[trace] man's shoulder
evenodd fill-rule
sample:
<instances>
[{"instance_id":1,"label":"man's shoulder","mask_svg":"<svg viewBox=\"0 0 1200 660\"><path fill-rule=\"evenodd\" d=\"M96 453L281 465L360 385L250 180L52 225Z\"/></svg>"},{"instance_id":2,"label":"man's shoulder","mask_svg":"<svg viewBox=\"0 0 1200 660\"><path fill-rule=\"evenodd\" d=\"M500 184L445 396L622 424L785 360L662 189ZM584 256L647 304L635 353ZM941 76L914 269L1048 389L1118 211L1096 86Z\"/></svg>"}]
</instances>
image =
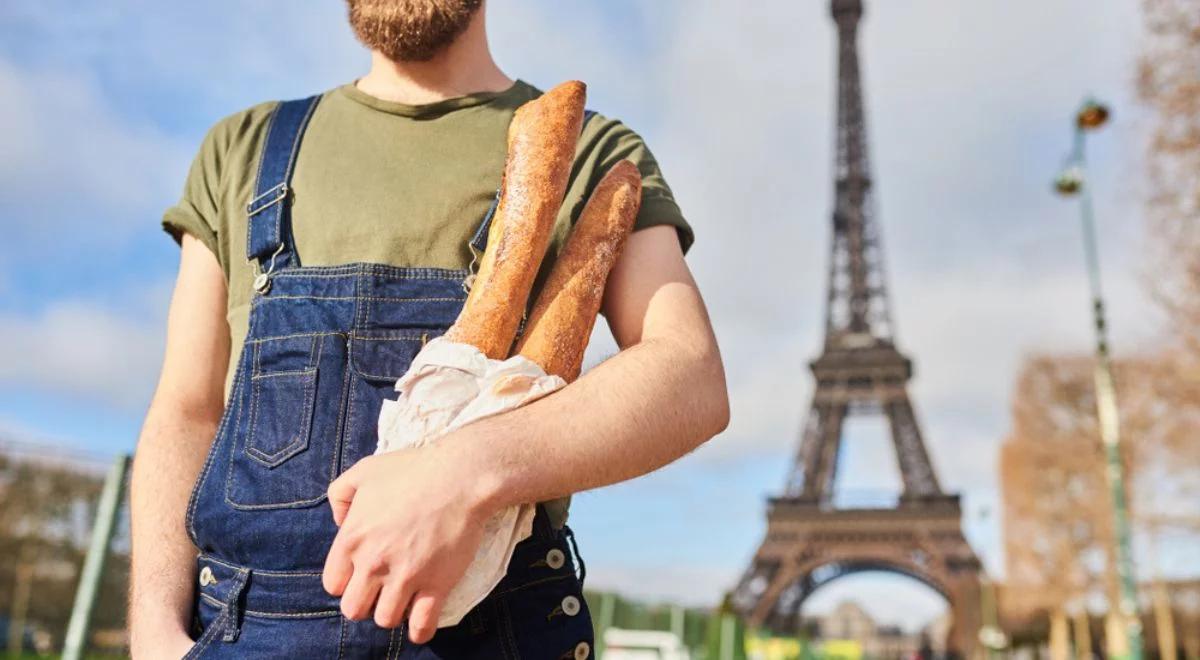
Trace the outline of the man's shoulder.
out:
<instances>
[{"instance_id":1,"label":"man's shoulder","mask_svg":"<svg viewBox=\"0 0 1200 660\"><path fill-rule=\"evenodd\" d=\"M272 100L260 102L224 116L211 125L204 136L199 151L199 159L209 171L219 172L222 180L240 175L249 176L266 136L273 114L282 101Z\"/></svg>"},{"instance_id":2,"label":"man's shoulder","mask_svg":"<svg viewBox=\"0 0 1200 660\"><path fill-rule=\"evenodd\" d=\"M620 119L606 115L596 110L589 108L585 113L584 121L580 137L580 145L590 145L596 148L611 148L619 144L644 143L643 138L627 124Z\"/></svg>"},{"instance_id":3,"label":"man's shoulder","mask_svg":"<svg viewBox=\"0 0 1200 660\"><path fill-rule=\"evenodd\" d=\"M641 136L620 119L600 112L596 107L589 103L585 109L584 120L579 141L580 146L588 145L597 146L601 143L614 141L631 140L642 141ZM544 90L521 79L517 79L517 84L528 98L523 100L530 100L543 96Z\"/></svg>"},{"instance_id":4,"label":"man's shoulder","mask_svg":"<svg viewBox=\"0 0 1200 660\"><path fill-rule=\"evenodd\" d=\"M224 158L237 151L248 150L258 143L264 134L272 114L279 103L278 101L265 101L229 114L216 121L208 130L203 142L202 151Z\"/></svg>"}]
</instances>

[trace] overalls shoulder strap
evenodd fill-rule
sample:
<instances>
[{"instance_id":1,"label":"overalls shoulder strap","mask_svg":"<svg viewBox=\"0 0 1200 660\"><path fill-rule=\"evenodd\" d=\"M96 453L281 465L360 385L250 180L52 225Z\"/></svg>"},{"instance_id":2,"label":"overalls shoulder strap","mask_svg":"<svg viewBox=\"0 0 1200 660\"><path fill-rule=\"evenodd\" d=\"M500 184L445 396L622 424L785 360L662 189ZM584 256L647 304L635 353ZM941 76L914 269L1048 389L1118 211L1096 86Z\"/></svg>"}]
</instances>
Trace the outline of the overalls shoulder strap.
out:
<instances>
[{"instance_id":1,"label":"overalls shoulder strap","mask_svg":"<svg viewBox=\"0 0 1200 660\"><path fill-rule=\"evenodd\" d=\"M258 260L261 273L265 274L281 268L300 265L292 236L289 197L291 180L302 136L321 96L315 95L307 98L279 103L269 121L266 138L261 152L254 196L248 205L247 259Z\"/></svg>"}]
</instances>

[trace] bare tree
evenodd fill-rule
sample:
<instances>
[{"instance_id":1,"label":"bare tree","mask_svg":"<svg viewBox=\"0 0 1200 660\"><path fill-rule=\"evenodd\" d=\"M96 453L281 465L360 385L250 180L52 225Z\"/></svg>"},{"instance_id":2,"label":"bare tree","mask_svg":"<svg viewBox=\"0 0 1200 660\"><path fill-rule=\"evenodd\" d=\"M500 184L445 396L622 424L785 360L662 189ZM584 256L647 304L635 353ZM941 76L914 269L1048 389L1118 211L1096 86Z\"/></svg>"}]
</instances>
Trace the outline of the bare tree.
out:
<instances>
[{"instance_id":1,"label":"bare tree","mask_svg":"<svg viewBox=\"0 0 1200 660\"><path fill-rule=\"evenodd\" d=\"M1150 289L1171 315L1175 333L1189 350L1194 361L1200 353L1200 0L1143 0L1147 42L1139 65L1138 86L1140 97L1151 112L1147 149L1147 219L1155 267Z\"/></svg>"},{"instance_id":2,"label":"bare tree","mask_svg":"<svg viewBox=\"0 0 1200 660\"><path fill-rule=\"evenodd\" d=\"M1111 528L1107 495L1091 377L1092 360L1083 357L1067 358L1042 356L1028 360L1019 374L1012 403L1012 429L1000 452L1008 585L1012 587L1006 607L1022 618L1102 595L1105 591Z\"/></svg>"}]
</instances>

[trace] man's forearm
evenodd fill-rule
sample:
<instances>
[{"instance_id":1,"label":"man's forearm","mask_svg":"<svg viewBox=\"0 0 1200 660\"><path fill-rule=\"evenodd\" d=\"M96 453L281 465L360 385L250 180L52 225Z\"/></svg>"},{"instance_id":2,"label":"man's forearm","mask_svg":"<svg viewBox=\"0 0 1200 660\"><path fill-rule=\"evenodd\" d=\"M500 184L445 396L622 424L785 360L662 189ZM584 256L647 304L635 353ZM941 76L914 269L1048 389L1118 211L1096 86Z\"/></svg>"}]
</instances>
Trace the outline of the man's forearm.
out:
<instances>
[{"instance_id":1,"label":"man's forearm","mask_svg":"<svg viewBox=\"0 0 1200 660\"><path fill-rule=\"evenodd\" d=\"M200 470L218 422L211 412L174 411L152 406L145 423L135 459L131 483L132 564L131 568L130 609L131 645L135 651L149 645L158 646L158 637L182 634L186 635L193 597L196 550L187 535L184 520L191 488Z\"/></svg>"},{"instance_id":2,"label":"man's forearm","mask_svg":"<svg viewBox=\"0 0 1200 660\"><path fill-rule=\"evenodd\" d=\"M661 337L644 340L597 366L574 383L548 397L505 414L476 422L446 440L447 456L472 463L469 474L479 475L480 496L491 508L545 500L634 478L674 461L724 429L728 421L728 404L723 369L714 341L690 341L685 337Z\"/></svg>"}]
</instances>

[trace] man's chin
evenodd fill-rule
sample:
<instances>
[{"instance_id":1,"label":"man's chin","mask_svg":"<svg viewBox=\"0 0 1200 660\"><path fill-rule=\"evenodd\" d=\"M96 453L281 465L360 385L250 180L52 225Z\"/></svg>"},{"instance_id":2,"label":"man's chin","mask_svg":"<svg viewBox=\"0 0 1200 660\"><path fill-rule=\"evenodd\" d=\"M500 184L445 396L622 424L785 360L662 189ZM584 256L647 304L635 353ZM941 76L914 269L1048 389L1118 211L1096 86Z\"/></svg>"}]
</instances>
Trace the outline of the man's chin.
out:
<instances>
[{"instance_id":1,"label":"man's chin","mask_svg":"<svg viewBox=\"0 0 1200 660\"><path fill-rule=\"evenodd\" d=\"M482 5L482 0L347 0L350 23L357 37L367 48L381 53L390 60L397 62L420 62L429 61L445 50L466 30L472 18Z\"/></svg>"}]
</instances>

